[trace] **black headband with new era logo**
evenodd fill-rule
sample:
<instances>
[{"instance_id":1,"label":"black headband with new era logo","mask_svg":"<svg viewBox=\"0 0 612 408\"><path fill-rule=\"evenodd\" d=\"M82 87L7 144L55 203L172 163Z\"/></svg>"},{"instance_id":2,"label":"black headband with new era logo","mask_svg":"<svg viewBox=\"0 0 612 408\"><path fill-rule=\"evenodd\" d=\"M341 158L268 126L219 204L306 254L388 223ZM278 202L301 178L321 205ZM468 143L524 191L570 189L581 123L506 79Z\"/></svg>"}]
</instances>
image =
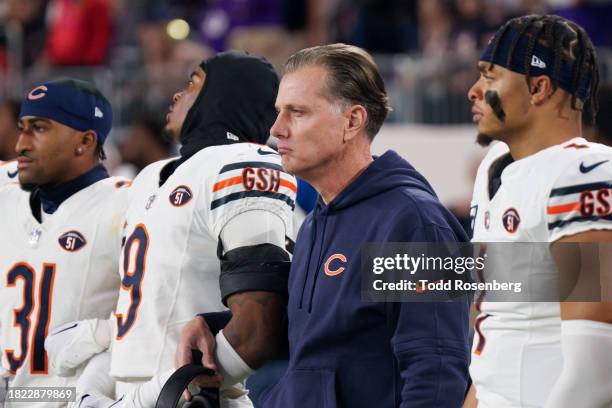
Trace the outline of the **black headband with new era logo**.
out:
<instances>
[{"instance_id":1,"label":"black headband with new era logo","mask_svg":"<svg viewBox=\"0 0 612 408\"><path fill-rule=\"evenodd\" d=\"M555 76L554 63L554 51L539 41L535 42L531 57L526 67L525 60L529 43L529 33L521 34L511 26L504 32L498 31L489 43L480 58L481 61L490 62L515 72L532 76L545 75L556 81L559 87L575 95L585 102L589 97L591 85L591 78L587 76L575 85L573 84L574 72L574 63L562 57L559 71ZM499 34L503 34L494 56L493 47ZM514 43L516 43L513 50L512 49Z\"/></svg>"}]
</instances>

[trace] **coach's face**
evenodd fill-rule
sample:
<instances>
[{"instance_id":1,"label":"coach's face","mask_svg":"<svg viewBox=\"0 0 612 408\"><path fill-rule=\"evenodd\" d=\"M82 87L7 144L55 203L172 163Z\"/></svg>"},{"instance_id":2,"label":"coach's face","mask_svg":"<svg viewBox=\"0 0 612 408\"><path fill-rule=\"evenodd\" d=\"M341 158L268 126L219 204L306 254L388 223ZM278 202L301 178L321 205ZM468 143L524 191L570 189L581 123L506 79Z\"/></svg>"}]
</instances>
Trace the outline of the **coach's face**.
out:
<instances>
[{"instance_id":1,"label":"coach's face","mask_svg":"<svg viewBox=\"0 0 612 408\"><path fill-rule=\"evenodd\" d=\"M20 133L15 149L17 154L19 183L26 189L30 189L34 186L54 185L69 181L73 175L69 169L75 158L83 153L80 136L83 133L50 119L30 116L20 118L18 125Z\"/></svg>"},{"instance_id":2,"label":"coach's face","mask_svg":"<svg viewBox=\"0 0 612 408\"><path fill-rule=\"evenodd\" d=\"M189 80L185 89L175 94L173 98L173 102L166 117L166 125L165 130L172 138L175 142L179 142L182 128L188 113L200 93L204 84L206 75L202 68L200 66L190 74Z\"/></svg>"},{"instance_id":3,"label":"coach's face","mask_svg":"<svg viewBox=\"0 0 612 408\"><path fill-rule=\"evenodd\" d=\"M347 121L339 104L330 102L326 83L327 79L327 69L320 66L308 66L284 75L281 81L276 101L276 106L278 113L277 119L271 129L271 134L279 139L277 146L282 159L282 164L287 171L310 182L329 175L325 174L327 165L331 164L343 151L343 133Z\"/></svg>"}]
</instances>

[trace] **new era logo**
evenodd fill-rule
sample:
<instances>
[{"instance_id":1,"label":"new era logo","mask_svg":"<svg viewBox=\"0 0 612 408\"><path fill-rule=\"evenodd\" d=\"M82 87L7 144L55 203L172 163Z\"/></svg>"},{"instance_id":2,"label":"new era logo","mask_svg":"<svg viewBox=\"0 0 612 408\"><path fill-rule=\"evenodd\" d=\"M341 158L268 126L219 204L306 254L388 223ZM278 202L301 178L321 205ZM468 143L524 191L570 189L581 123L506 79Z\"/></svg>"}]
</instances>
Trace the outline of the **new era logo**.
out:
<instances>
[{"instance_id":1,"label":"new era logo","mask_svg":"<svg viewBox=\"0 0 612 408\"><path fill-rule=\"evenodd\" d=\"M241 140L239 138L239 137L228 131L229 132L226 132L227 139L237 141Z\"/></svg>"},{"instance_id":2,"label":"new era logo","mask_svg":"<svg viewBox=\"0 0 612 408\"><path fill-rule=\"evenodd\" d=\"M98 118L103 118L104 116L102 111L97 107L95 107L95 109L94 116Z\"/></svg>"},{"instance_id":3,"label":"new era logo","mask_svg":"<svg viewBox=\"0 0 612 408\"><path fill-rule=\"evenodd\" d=\"M531 66L537 67L543 69L547 68L546 67L546 63L539 58L537 56L533 55L531 61Z\"/></svg>"}]
</instances>

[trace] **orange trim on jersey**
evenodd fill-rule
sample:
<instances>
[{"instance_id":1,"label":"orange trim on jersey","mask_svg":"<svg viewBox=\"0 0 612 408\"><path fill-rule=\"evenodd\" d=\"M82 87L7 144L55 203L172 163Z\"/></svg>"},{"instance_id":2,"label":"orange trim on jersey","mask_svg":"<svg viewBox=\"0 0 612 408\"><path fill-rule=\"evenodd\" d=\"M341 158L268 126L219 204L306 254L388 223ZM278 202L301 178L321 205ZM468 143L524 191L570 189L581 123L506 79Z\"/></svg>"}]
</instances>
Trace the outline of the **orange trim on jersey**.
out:
<instances>
[{"instance_id":1,"label":"orange trim on jersey","mask_svg":"<svg viewBox=\"0 0 612 408\"><path fill-rule=\"evenodd\" d=\"M480 356L482 353L487 343L486 337L484 335L481 330L481 325L486 318L490 317L489 313L484 315L479 316L475 319L474 326L475 334L478 338L474 352L475 355Z\"/></svg>"},{"instance_id":2,"label":"orange trim on jersey","mask_svg":"<svg viewBox=\"0 0 612 408\"><path fill-rule=\"evenodd\" d=\"M216 192L224 188L232 186L238 184L242 183L243 177L241 176L237 176L235 177L229 178L216 183L213 187L213 192Z\"/></svg>"},{"instance_id":3,"label":"orange trim on jersey","mask_svg":"<svg viewBox=\"0 0 612 408\"><path fill-rule=\"evenodd\" d=\"M3 166L10 164L17 161L15 160L17 159L13 159L13 160L4 161L0 161L0 167Z\"/></svg>"},{"instance_id":4,"label":"orange trim on jersey","mask_svg":"<svg viewBox=\"0 0 612 408\"><path fill-rule=\"evenodd\" d=\"M588 145L573 143L563 147L566 148L572 148L579 149L586 148L590 147Z\"/></svg>"},{"instance_id":5,"label":"orange trim on jersey","mask_svg":"<svg viewBox=\"0 0 612 408\"><path fill-rule=\"evenodd\" d=\"M115 188L119 189L124 187L128 188L132 186L133 181L129 179L124 180L118 181L115 184Z\"/></svg>"},{"instance_id":6,"label":"orange trim on jersey","mask_svg":"<svg viewBox=\"0 0 612 408\"><path fill-rule=\"evenodd\" d=\"M574 202L572 203L547 207L547 213L548 215L552 215L561 214L569 212L576 211L580 210L580 203L578 202Z\"/></svg>"},{"instance_id":7,"label":"orange trim on jersey","mask_svg":"<svg viewBox=\"0 0 612 408\"><path fill-rule=\"evenodd\" d=\"M49 297L47 307L47 320L44 331L44 339L46 339L51 319L51 314L53 291L56 269L56 264L52 263L43 263L43 275L47 267L52 268L50 286L48 295ZM38 371L34 368L35 359L31 356L30 360L30 374L48 374L48 356L46 350L44 353L44 370ZM44 276L40 283L39 294L38 298L39 302L39 310L37 318L37 327L42 315L42 300ZM36 327L32 331L30 345L30 350L35 350L35 342L37 331Z\"/></svg>"},{"instance_id":8,"label":"orange trim on jersey","mask_svg":"<svg viewBox=\"0 0 612 408\"><path fill-rule=\"evenodd\" d=\"M237 184L241 184L243 180L243 176L237 176L235 177L229 178L216 183L213 187L213 193L223 189ZM281 178L280 185L281 186L288 188L297 194L297 186L293 183L287 180Z\"/></svg>"},{"instance_id":9,"label":"orange trim on jersey","mask_svg":"<svg viewBox=\"0 0 612 408\"><path fill-rule=\"evenodd\" d=\"M295 184L291 182L281 178L280 185L284 187L288 188L294 192L295 193L297 193L297 187Z\"/></svg>"}]
</instances>

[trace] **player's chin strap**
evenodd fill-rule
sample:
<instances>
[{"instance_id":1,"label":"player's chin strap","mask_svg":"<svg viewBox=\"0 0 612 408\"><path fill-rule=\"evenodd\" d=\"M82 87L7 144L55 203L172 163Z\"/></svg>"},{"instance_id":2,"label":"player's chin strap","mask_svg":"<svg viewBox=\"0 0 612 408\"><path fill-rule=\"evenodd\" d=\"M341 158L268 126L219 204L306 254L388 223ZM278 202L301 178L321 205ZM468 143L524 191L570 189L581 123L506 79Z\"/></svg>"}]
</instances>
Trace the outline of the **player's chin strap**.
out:
<instances>
[{"instance_id":1,"label":"player's chin strap","mask_svg":"<svg viewBox=\"0 0 612 408\"><path fill-rule=\"evenodd\" d=\"M156 408L175 408L188 385L198 376L211 376L216 375L214 371L201 365L191 364L187 364L174 372L164 385L156 403ZM203 403L202 408L220 408L219 402L218 391L208 398L199 401Z\"/></svg>"}]
</instances>

